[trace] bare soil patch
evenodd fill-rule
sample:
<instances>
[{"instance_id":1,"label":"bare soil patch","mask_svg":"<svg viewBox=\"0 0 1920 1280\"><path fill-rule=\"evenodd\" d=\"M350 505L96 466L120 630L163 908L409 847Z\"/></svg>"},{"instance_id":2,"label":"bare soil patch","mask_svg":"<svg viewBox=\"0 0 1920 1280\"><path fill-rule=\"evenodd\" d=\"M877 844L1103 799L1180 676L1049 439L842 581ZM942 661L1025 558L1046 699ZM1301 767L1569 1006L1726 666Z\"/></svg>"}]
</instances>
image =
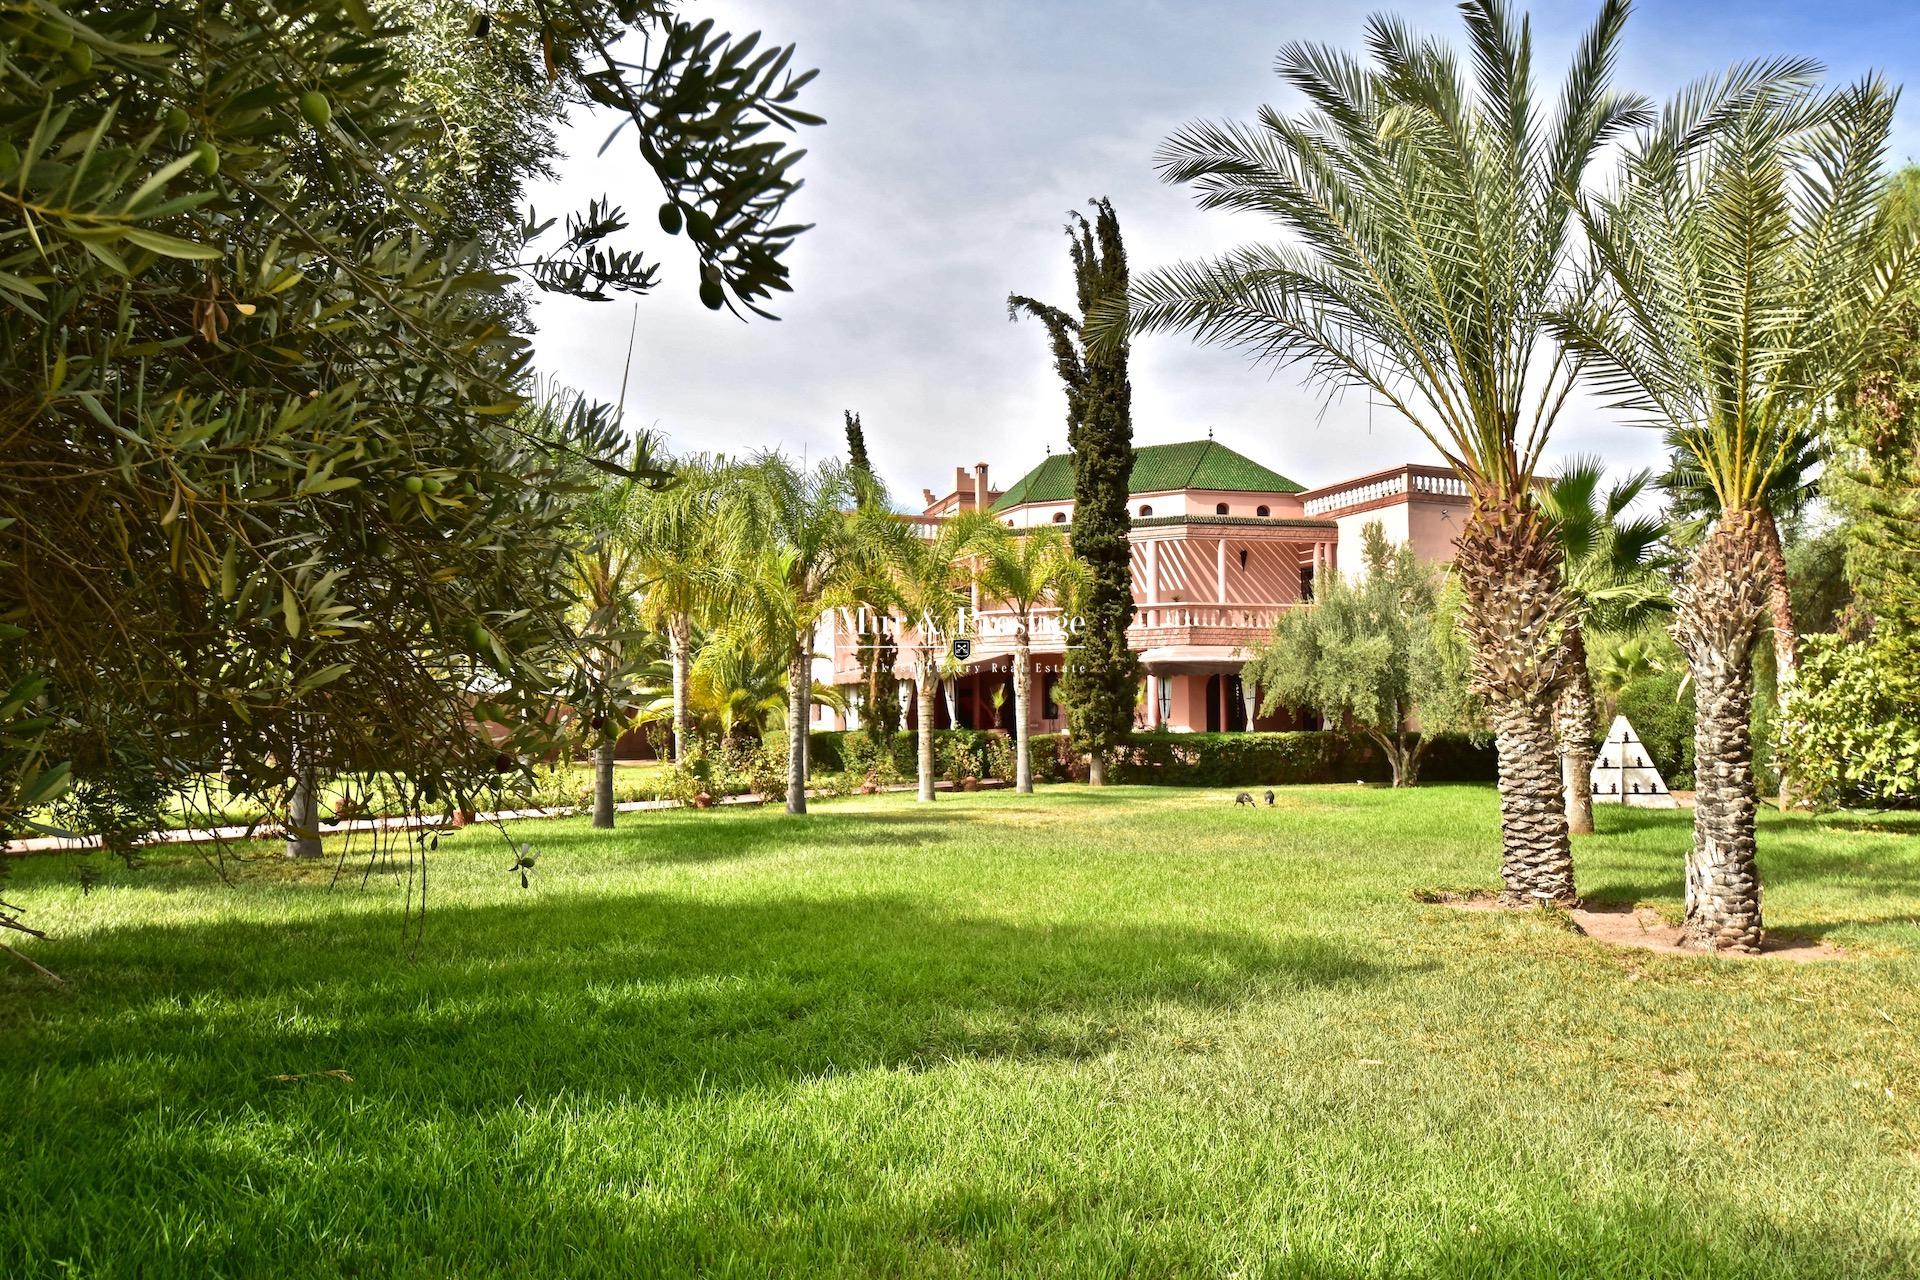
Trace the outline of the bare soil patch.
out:
<instances>
[{"instance_id":1,"label":"bare soil patch","mask_svg":"<svg viewBox=\"0 0 1920 1280\"><path fill-rule=\"evenodd\" d=\"M1582 906L1553 913L1576 931L1608 945L1641 949L1671 955L1698 956L1709 954L1680 944L1681 929L1650 906ZM1730 958L1806 962L1847 958L1847 951L1826 941L1767 931L1758 957L1725 952ZM1507 907L1490 891L1439 891L1416 892L1416 900L1458 909L1480 911L1533 910Z\"/></svg>"}]
</instances>

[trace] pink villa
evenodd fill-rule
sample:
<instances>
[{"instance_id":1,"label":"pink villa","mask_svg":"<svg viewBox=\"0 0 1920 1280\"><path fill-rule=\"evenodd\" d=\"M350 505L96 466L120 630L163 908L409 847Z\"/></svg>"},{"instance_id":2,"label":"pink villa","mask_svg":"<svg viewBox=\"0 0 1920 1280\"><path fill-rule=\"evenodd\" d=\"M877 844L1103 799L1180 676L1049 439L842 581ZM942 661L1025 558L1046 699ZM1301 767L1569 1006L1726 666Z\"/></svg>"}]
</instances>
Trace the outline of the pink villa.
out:
<instances>
[{"instance_id":1,"label":"pink villa","mask_svg":"<svg viewBox=\"0 0 1920 1280\"><path fill-rule=\"evenodd\" d=\"M1406 464L1312 490L1210 439L1138 448L1129 484L1135 617L1128 636L1145 672L1136 720L1140 728L1211 732L1315 727L1307 713L1258 714L1256 693L1240 677L1251 646L1266 637L1281 612L1311 600L1316 577L1360 564L1361 529L1371 521L1381 521L1391 541L1409 543L1426 560L1447 561L1466 513L1465 486L1446 468ZM1011 529L1072 524L1072 456L1051 455L1005 490L992 488L986 463L955 470L952 490L942 497L923 489L924 511L914 519L929 525L984 505ZM969 653L932 708L937 727L1013 728L1012 617L976 596ZM1033 680L1029 728L1036 733L1061 731L1066 725L1054 692L1066 647L1066 633L1057 610L1041 610L1032 623ZM858 691L862 674L854 628L847 619L830 619L815 637L815 679ZM814 707L815 729L858 727L858 705L845 716ZM903 685L902 701L909 727L919 713Z\"/></svg>"}]
</instances>

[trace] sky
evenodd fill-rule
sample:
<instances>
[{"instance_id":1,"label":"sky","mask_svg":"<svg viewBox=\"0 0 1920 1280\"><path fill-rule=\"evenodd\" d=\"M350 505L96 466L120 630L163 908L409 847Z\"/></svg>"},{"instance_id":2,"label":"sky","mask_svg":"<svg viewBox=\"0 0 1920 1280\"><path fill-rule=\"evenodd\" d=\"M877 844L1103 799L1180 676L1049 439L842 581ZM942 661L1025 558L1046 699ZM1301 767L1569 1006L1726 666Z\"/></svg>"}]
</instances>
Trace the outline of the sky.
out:
<instances>
[{"instance_id":1,"label":"sky","mask_svg":"<svg viewBox=\"0 0 1920 1280\"><path fill-rule=\"evenodd\" d=\"M1006 317L1010 291L1072 305L1065 216L1097 195L1114 200L1134 272L1279 235L1259 218L1199 211L1187 190L1159 182L1151 158L1161 139L1190 119L1250 119L1263 103L1289 110L1297 101L1271 72L1276 51L1293 39L1357 50L1372 3L1229 0L804 0L700 0L685 9L734 31L797 44L796 65L821 69L800 103L828 123L802 132L804 185L785 220L815 223L788 254L795 293L777 300L778 323L709 312L696 300L697 266L685 241L661 235L653 223L662 192L624 138L597 156L610 122L588 115L569 122L558 180L533 192L534 207L548 216L602 194L627 208L635 225L624 241L663 263L661 286L636 302L540 301L535 362L544 374L611 404L619 398L631 332L634 348L625 409L628 424L662 431L677 452L777 449L809 459L844 452L843 409L861 413L873 462L903 507L952 487L953 468L987 461L998 489L1065 445L1065 405L1041 328ZM1331 401L1294 371L1255 367L1242 355L1159 334L1136 341L1131 367L1136 445L1214 437L1310 487L1436 454L1411 426L1358 390ZM1641 0L1628 24L1618 85L1658 98L1735 60L1783 53L1819 57L1836 81L1874 72L1917 83L1898 113L1891 161L1920 156L1920 7L1896 0L1779 3L1775 0ZM1659 464L1659 438L1581 400L1559 421L1549 460L1593 453L1620 470ZM1536 74L1550 96L1593 4L1556 1L1533 5ZM1419 29L1460 41L1452 5L1420 0L1390 6Z\"/></svg>"}]
</instances>

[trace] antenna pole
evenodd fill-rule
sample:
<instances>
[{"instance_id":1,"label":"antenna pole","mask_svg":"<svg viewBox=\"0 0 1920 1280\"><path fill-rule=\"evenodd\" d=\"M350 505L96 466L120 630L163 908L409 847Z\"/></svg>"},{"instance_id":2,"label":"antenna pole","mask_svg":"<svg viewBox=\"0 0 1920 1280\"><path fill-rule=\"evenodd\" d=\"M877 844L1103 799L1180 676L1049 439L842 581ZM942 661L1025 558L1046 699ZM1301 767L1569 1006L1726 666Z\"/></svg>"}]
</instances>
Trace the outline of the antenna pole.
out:
<instances>
[{"instance_id":1,"label":"antenna pole","mask_svg":"<svg viewBox=\"0 0 1920 1280\"><path fill-rule=\"evenodd\" d=\"M637 331L638 304L636 300L633 307L630 329L629 343L623 368L623 374L617 412L617 416L622 427L624 427L624 410Z\"/></svg>"}]
</instances>

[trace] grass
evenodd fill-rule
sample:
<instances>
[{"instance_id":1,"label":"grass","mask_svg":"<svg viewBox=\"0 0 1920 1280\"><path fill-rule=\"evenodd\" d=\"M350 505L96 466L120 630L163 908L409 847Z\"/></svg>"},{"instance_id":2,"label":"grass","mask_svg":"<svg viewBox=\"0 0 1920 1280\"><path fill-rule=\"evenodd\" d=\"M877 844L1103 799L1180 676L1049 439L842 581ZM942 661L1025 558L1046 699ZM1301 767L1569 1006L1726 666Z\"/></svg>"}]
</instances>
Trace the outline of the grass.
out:
<instances>
[{"instance_id":1,"label":"grass","mask_svg":"<svg viewBox=\"0 0 1920 1280\"><path fill-rule=\"evenodd\" d=\"M1497 844L1492 792L1463 786L1403 794L1360 788L1289 788L1276 809L1234 810L1223 793L1067 788L944 798L928 811L897 795L829 803L804 820L745 810L637 815L609 836L576 819L516 826L543 854L523 892L497 832L463 831L434 853L424 933L405 934L404 875L379 869L367 881L261 859L222 886L196 856L176 851L79 892L71 858L20 861L5 889L55 936L30 952L70 980L55 990L15 963L0 974L0 1276L1117 1275L1911 1277L1920 1267L1920 831L1912 819L1765 819L1769 923L1844 945L1849 959L1795 966L1608 949L1543 917L1461 912L1414 901L1415 890L1490 885ZM1687 815L1605 810L1577 853L1584 893L1677 909Z\"/></svg>"}]
</instances>

